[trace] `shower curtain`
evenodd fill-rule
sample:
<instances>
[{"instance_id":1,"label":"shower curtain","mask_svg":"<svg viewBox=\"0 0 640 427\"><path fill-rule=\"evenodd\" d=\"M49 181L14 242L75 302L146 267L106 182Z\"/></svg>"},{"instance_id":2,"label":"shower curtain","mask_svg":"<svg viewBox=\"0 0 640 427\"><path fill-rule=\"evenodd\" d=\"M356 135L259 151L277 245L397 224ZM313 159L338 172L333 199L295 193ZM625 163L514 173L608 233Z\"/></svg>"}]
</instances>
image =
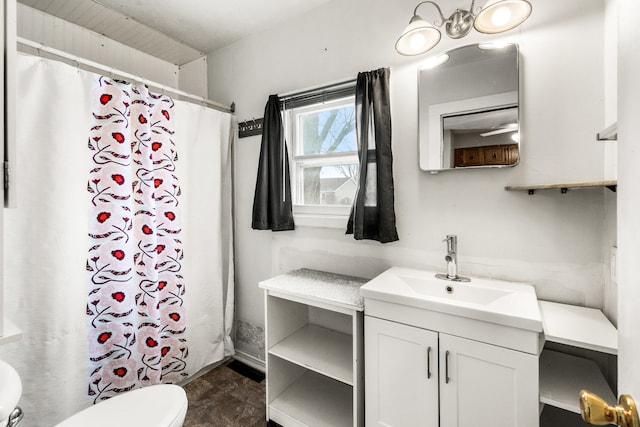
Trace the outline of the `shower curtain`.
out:
<instances>
[{"instance_id":1,"label":"shower curtain","mask_svg":"<svg viewBox=\"0 0 640 427\"><path fill-rule=\"evenodd\" d=\"M17 189L17 209L5 209L4 237L5 253L4 266L6 315L20 327L25 336L19 341L0 346L0 357L18 369L23 382L23 394L20 404L26 414L24 424L32 426L51 426L89 405L93 399L88 394L88 379L94 368L89 366L87 295L88 291L87 251L92 245L87 217L94 194L87 190L93 152L87 148L92 121L92 91L101 77L55 61L21 55L18 60L17 141L17 163L14 167ZM184 371L188 376L234 352L230 336L234 303L231 219L231 162L232 116L228 114L176 100L173 109L175 151L178 156L175 174L180 186L181 244L185 255L181 261L185 292L183 298L188 356Z\"/></svg>"},{"instance_id":2,"label":"shower curtain","mask_svg":"<svg viewBox=\"0 0 640 427\"><path fill-rule=\"evenodd\" d=\"M178 155L174 141L174 102L170 97L150 92L147 87L100 77L94 87L93 118L88 145L92 155L87 191L92 195L89 213L89 235L91 243L86 267L89 280L89 295L86 313L89 319L89 358L92 369L88 392L95 403L142 386L165 383L179 383L186 375L188 348L184 299L186 291L182 267L184 259L181 231L181 190L178 175Z\"/></svg>"}]
</instances>

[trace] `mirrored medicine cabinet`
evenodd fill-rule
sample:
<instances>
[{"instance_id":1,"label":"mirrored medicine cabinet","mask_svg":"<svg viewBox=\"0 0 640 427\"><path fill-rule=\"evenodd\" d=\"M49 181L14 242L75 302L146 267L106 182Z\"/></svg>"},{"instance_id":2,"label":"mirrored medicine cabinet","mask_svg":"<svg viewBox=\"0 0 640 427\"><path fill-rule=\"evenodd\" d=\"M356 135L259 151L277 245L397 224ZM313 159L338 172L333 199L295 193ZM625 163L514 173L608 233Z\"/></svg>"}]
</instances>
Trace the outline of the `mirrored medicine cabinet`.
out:
<instances>
[{"instance_id":1,"label":"mirrored medicine cabinet","mask_svg":"<svg viewBox=\"0 0 640 427\"><path fill-rule=\"evenodd\" d=\"M429 59L418 71L419 110L419 163L422 170L433 172L456 169L506 167L516 166L520 158L519 85L519 59L518 46L514 44L474 44L455 49Z\"/></svg>"}]
</instances>

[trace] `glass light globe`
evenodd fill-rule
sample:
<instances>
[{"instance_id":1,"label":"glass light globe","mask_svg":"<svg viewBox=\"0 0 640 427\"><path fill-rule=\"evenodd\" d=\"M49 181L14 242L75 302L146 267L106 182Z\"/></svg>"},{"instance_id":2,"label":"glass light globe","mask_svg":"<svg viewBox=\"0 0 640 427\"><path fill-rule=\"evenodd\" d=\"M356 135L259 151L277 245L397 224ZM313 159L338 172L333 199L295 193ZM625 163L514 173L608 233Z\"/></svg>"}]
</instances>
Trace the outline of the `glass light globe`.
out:
<instances>
[{"instance_id":1,"label":"glass light globe","mask_svg":"<svg viewBox=\"0 0 640 427\"><path fill-rule=\"evenodd\" d=\"M481 33L492 34L504 32L509 30L518 26L528 18L531 13L532 7L530 3L526 0L489 0L474 20L474 28Z\"/></svg>"}]
</instances>

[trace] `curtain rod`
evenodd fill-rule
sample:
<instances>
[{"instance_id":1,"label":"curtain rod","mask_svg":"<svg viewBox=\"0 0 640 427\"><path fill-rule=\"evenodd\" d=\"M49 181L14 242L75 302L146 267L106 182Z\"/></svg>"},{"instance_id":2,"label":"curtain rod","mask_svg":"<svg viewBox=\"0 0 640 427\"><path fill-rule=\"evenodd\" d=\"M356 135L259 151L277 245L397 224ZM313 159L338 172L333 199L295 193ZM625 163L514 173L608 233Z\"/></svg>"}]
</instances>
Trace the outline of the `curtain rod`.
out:
<instances>
[{"instance_id":1,"label":"curtain rod","mask_svg":"<svg viewBox=\"0 0 640 427\"><path fill-rule=\"evenodd\" d=\"M202 103L224 112L235 113L235 102L229 106L177 89L119 70L112 67L73 55L61 50L56 49L37 42L32 41L21 37L17 37L16 41L20 44L75 62L86 66L117 75L126 79L134 81L192 100Z\"/></svg>"},{"instance_id":2,"label":"curtain rod","mask_svg":"<svg viewBox=\"0 0 640 427\"><path fill-rule=\"evenodd\" d=\"M311 88L294 92L279 94L278 97L285 100L294 98L302 96L307 96L313 94L315 94L345 86L355 85L357 79L351 79L349 80L341 81L333 83L318 87Z\"/></svg>"}]
</instances>

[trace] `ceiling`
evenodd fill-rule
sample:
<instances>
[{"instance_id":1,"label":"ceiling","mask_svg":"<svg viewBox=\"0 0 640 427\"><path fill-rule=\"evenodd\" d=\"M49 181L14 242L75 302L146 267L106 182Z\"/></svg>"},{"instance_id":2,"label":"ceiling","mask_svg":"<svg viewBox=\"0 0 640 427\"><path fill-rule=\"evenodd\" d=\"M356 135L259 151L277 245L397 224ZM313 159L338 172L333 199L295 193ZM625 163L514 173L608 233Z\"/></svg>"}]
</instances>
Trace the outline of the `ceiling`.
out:
<instances>
[{"instance_id":1,"label":"ceiling","mask_svg":"<svg viewBox=\"0 0 640 427\"><path fill-rule=\"evenodd\" d=\"M329 0L142 0L18 0L18 2L99 33L117 41L152 55L180 65L223 47L251 34L274 27L283 22L305 13Z\"/></svg>"}]
</instances>

